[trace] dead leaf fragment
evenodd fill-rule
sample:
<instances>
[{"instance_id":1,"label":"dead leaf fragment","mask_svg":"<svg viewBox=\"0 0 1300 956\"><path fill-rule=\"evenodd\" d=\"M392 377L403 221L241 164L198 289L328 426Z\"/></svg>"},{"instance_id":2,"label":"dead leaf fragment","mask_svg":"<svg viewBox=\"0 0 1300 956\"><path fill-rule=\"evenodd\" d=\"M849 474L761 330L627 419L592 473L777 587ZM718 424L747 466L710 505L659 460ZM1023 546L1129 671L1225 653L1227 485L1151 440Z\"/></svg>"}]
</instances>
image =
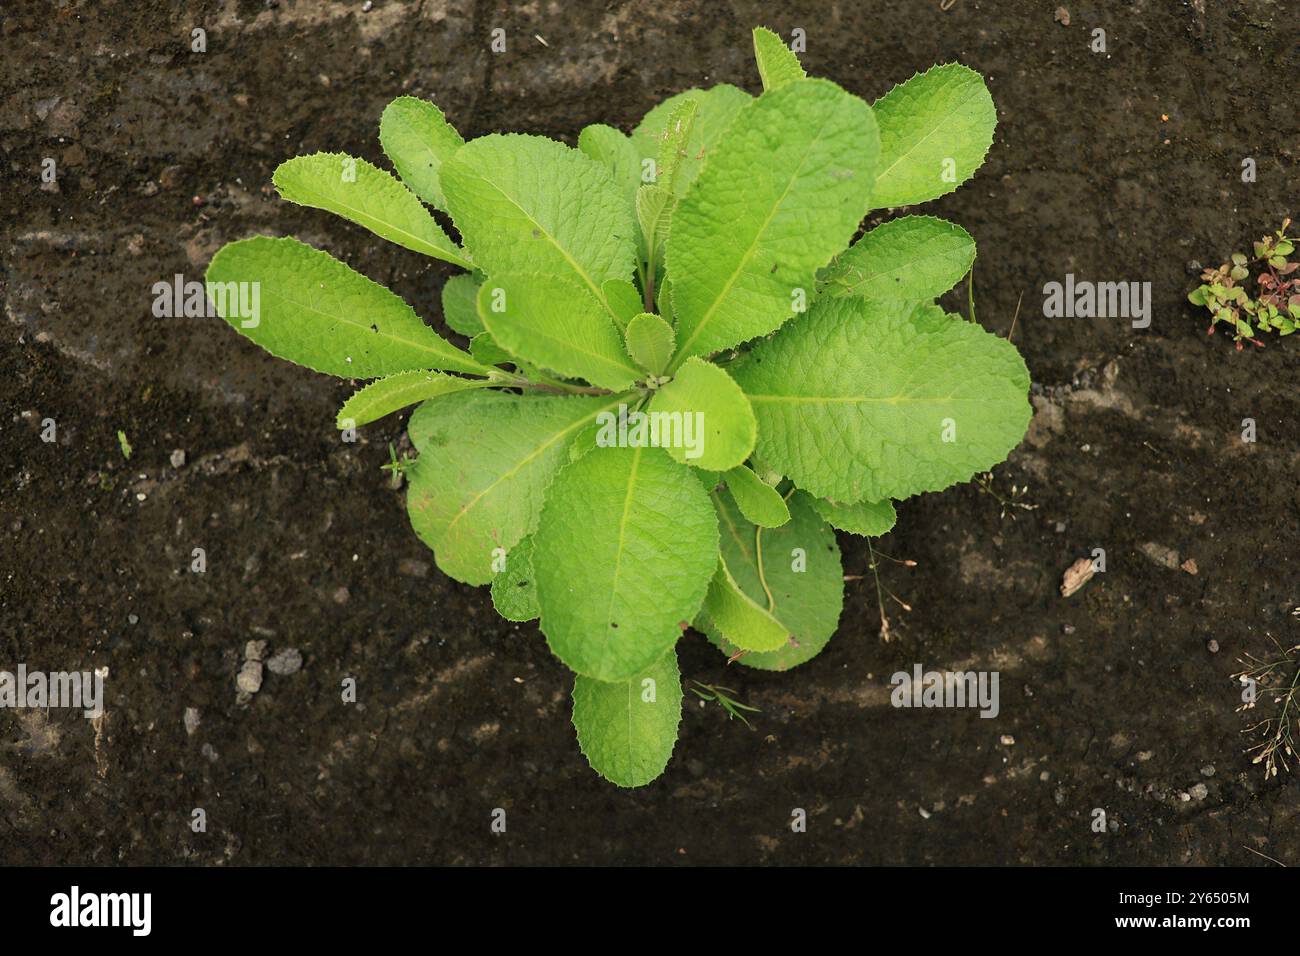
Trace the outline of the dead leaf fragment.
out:
<instances>
[{"instance_id":1,"label":"dead leaf fragment","mask_svg":"<svg viewBox=\"0 0 1300 956\"><path fill-rule=\"evenodd\" d=\"M1089 558L1079 558L1065 572L1061 583L1060 590L1063 597L1069 597L1082 588L1095 574L1093 561Z\"/></svg>"}]
</instances>

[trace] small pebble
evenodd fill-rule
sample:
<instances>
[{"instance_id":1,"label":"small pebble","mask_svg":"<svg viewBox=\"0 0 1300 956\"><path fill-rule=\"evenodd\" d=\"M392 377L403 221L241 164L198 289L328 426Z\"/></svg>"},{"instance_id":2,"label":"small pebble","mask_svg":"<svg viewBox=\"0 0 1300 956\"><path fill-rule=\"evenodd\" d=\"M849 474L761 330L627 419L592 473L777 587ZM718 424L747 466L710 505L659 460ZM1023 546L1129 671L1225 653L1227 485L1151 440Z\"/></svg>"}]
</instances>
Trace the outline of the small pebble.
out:
<instances>
[{"instance_id":1,"label":"small pebble","mask_svg":"<svg viewBox=\"0 0 1300 956\"><path fill-rule=\"evenodd\" d=\"M1015 744L1015 738L1011 735L1007 734L1000 737L1000 743L1005 746L1011 746Z\"/></svg>"},{"instance_id":2,"label":"small pebble","mask_svg":"<svg viewBox=\"0 0 1300 956\"><path fill-rule=\"evenodd\" d=\"M1061 630L1064 635L1071 635L1076 632L1076 628L1073 624L1062 624Z\"/></svg>"},{"instance_id":3,"label":"small pebble","mask_svg":"<svg viewBox=\"0 0 1300 956\"><path fill-rule=\"evenodd\" d=\"M295 648L286 648L279 651L268 660L266 666L271 673L281 676L292 675L302 669L303 659L301 653Z\"/></svg>"},{"instance_id":4,"label":"small pebble","mask_svg":"<svg viewBox=\"0 0 1300 956\"><path fill-rule=\"evenodd\" d=\"M261 662L251 660L244 663L236 679L237 690L247 694L254 694L259 691L263 680L263 666Z\"/></svg>"},{"instance_id":5,"label":"small pebble","mask_svg":"<svg viewBox=\"0 0 1300 956\"><path fill-rule=\"evenodd\" d=\"M180 468L184 466L186 462L186 452L182 449L177 449L172 451L170 458L171 465L175 468Z\"/></svg>"},{"instance_id":6,"label":"small pebble","mask_svg":"<svg viewBox=\"0 0 1300 956\"><path fill-rule=\"evenodd\" d=\"M1201 768L1200 773L1207 778L1213 777L1216 772L1216 768L1212 765L1207 765Z\"/></svg>"},{"instance_id":7,"label":"small pebble","mask_svg":"<svg viewBox=\"0 0 1300 956\"><path fill-rule=\"evenodd\" d=\"M1215 654L1219 652L1220 646L1216 639L1210 639L1206 645L1207 649L1210 653Z\"/></svg>"},{"instance_id":8,"label":"small pebble","mask_svg":"<svg viewBox=\"0 0 1300 956\"><path fill-rule=\"evenodd\" d=\"M347 603L350 597L349 589L345 586L341 586L333 592L333 600L340 605Z\"/></svg>"},{"instance_id":9,"label":"small pebble","mask_svg":"<svg viewBox=\"0 0 1300 956\"><path fill-rule=\"evenodd\" d=\"M263 640L251 640L246 643L245 647L244 656L247 661L262 661L265 657L267 646L267 641Z\"/></svg>"},{"instance_id":10,"label":"small pebble","mask_svg":"<svg viewBox=\"0 0 1300 956\"><path fill-rule=\"evenodd\" d=\"M129 624L134 625L138 624L139 618L136 614L128 614L128 620Z\"/></svg>"},{"instance_id":11,"label":"small pebble","mask_svg":"<svg viewBox=\"0 0 1300 956\"><path fill-rule=\"evenodd\" d=\"M199 709L194 707L186 707L184 713L184 725L187 735L193 735L197 730L201 722L201 715Z\"/></svg>"},{"instance_id":12,"label":"small pebble","mask_svg":"<svg viewBox=\"0 0 1300 956\"><path fill-rule=\"evenodd\" d=\"M1193 799L1200 800L1205 799L1208 795L1208 789L1205 783L1197 783L1189 789L1189 794Z\"/></svg>"}]
</instances>

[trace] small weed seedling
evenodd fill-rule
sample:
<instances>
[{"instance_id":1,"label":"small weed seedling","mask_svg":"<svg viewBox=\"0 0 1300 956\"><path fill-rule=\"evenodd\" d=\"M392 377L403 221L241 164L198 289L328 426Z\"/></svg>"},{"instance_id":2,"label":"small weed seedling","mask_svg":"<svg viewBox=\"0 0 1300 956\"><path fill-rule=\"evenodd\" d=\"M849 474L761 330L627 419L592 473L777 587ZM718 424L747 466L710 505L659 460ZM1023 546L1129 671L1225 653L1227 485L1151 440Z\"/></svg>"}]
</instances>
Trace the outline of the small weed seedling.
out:
<instances>
[{"instance_id":1,"label":"small weed seedling","mask_svg":"<svg viewBox=\"0 0 1300 956\"><path fill-rule=\"evenodd\" d=\"M711 685L693 680L695 686L690 690L705 702L717 702L728 715L728 719L738 719L748 727L752 727L742 711L757 713L762 711L758 708L744 704L732 696L736 692L729 688Z\"/></svg>"},{"instance_id":2,"label":"small weed seedling","mask_svg":"<svg viewBox=\"0 0 1300 956\"><path fill-rule=\"evenodd\" d=\"M1288 217L1274 236L1266 236L1253 244L1254 258L1248 257L1243 253L1233 253L1228 262L1202 272L1200 285L1188 295L1189 301L1208 310L1213 318L1207 332L1212 335L1220 323L1224 323L1241 351L1243 339L1263 348L1256 334L1273 331L1285 337L1300 328L1300 275L1295 275L1300 263L1288 259L1294 252L1293 239L1286 234L1291 221ZM1258 292L1255 298L1247 292L1253 269Z\"/></svg>"},{"instance_id":3,"label":"small weed seedling","mask_svg":"<svg viewBox=\"0 0 1300 956\"><path fill-rule=\"evenodd\" d=\"M336 213L403 247L462 268L441 290L445 324L469 341L464 350L431 329L401 298L324 252L290 238L255 237L227 244L211 261L206 285L214 306L232 327L273 354L330 375L373 380L347 399L337 418L344 433L418 402L407 429L419 457L403 464L410 521L449 578L491 588L494 605L510 621L538 620L550 650L575 673L572 715L581 749L597 772L620 786L643 786L663 772L674 748L684 695L674 645L692 625L744 666L783 671L818 655L837 628L845 586L834 529L879 536L895 523L894 500L963 482L1002 461L1027 430L1029 375L1014 346L934 304L973 265L975 242L960 226L921 214L892 218L853 241L869 211L919 204L953 191L976 172L992 142L996 109L980 75L954 63L918 74L870 105L827 80L808 78L793 53L771 31L756 30L753 38L764 91L756 96L728 84L678 93L651 111L630 136L603 124L585 127L575 148L535 135L486 135L466 142L431 102L401 96L384 110L378 136L398 176L348 155L321 153L289 159L273 175L283 199Z\"/></svg>"},{"instance_id":4,"label":"small weed seedling","mask_svg":"<svg viewBox=\"0 0 1300 956\"><path fill-rule=\"evenodd\" d=\"M1272 715L1264 717L1242 731L1258 741L1247 749L1247 753L1254 753L1252 764L1264 763L1265 777L1277 776L1279 766L1290 772L1290 760L1296 757L1295 749L1300 743L1294 735L1295 726L1300 718L1300 644L1284 648L1274 639L1279 656L1267 660L1250 654L1239 660L1244 669L1233 676L1243 687L1243 704L1236 709L1240 712L1253 710L1261 694L1272 707Z\"/></svg>"}]
</instances>

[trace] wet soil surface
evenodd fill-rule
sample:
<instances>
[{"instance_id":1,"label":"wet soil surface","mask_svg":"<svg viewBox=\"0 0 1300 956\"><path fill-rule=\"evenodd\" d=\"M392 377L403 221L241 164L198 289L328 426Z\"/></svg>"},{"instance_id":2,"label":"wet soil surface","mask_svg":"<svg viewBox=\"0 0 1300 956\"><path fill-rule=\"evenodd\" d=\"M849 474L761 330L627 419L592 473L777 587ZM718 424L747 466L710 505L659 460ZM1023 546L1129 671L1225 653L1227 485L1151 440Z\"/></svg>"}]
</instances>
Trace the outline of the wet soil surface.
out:
<instances>
[{"instance_id":1,"label":"wet soil surface","mask_svg":"<svg viewBox=\"0 0 1300 956\"><path fill-rule=\"evenodd\" d=\"M1298 783L1286 773L1268 780L1244 753L1236 658L1300 642L1300 375L1300 337L1237 353L1185 304L1196 260L1210 265L1296 213L1297 118L1289 80L1300 72L1296 10L1283 0L1104 3L1067 0L1068 26L1048 3L909 0L886 4L377 2L8 3L0 13L0 293L0 668L108 669L106 715L95 723L69 711L0 711L0 863L509 863L1268 864L1300 862ZM215 320L154 318L151 285L178 273L196 279L220 243L256 233L299 235L394 288L441 329L437 292L450 270L329 216L279 202L268 184L279 161L315 149L347 150L383 164L375 132L382 106L401 92L434 98L467 136L512 129L573 140L583 124L600 121L626 129L668 93L725 80L756 90L749 29L806 30L806 67L871 100L929 64L957 59L986 74L1000 112L997 141L977 178L927 210L962 223L979 241L975 302L982 325L1013 336L1034 375L1036 416L1028 438L983 490L973 484L903 502L897 529L878 546L917 567L883 566L893 639L884 644L865 541L843 535L848 596L838 636L809 666L779 675L731 666L697 634L680 645L685 677L728 686L761 711L750 730L712 705L689 704L673 763L651 787L621 792L587 769L567 718L570 678L534 629L497 619L487 593L446 580L408 526L402 497L380 469L406 418L393 415L344 446L331 422L350 385L272 359ZM888 676L916 665L1000 672L1001 714L891 708ZM1139 331L1122 319L1044 319L1041 287L1065 277L1153 283L1153 324ZM235 682L250 639L301 653L304 664L241 698ZM1069 599L1058 592L1065 568L1102 547L1108 568ZM57 161L57 189L40 188L43 158ZM356 678L359 703L340 702L343 678ZM486 50L494 27L506 29L506 53ZM206 549L207 573L190 573L193 548ZM507 833L490 832L493 808L507 810ZM807 833L791 832L793 809L807 811ZM206 30L207 52L189 51L195 27ZM1257 182L1240 181L1245 157L1257 161ZM57 423L57 442L40 441L44 419ZM1242 441L1243 418L1256 421L1257 442ZM206 811L206 833L190 829L195 807ZM1109 52L1089 49L1100 27Z\"/></svg>"}]
</instances>

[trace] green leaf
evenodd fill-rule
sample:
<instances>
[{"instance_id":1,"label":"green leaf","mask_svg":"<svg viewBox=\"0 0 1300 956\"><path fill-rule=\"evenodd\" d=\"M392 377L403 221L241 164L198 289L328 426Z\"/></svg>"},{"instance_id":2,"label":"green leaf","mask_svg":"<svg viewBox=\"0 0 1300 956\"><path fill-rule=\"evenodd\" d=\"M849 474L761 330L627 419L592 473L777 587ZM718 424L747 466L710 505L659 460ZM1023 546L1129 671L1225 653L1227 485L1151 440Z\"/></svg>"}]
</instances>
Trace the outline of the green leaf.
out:
<instances>
[{"instance_id":1,"label":"green leaf","mask_svg":"<svg viewBox=\"0 0 1300 956\"><path fill-rule=\"evenodd\" d=\"M785 670L811 659L824 648L837 628L843 601L844 582L838 546L834 533L810 507L805 496L796 495L789 501L791 521L779 528L759 531L740 512L731 494L726 491L713 495L719 516L722 555L741 590L763 609L768 607L768 596L763 584L764 579L772 596L772 614L792 636L792 640L777 651L745 653L738 663L766 670ZM723 637L705 614L695 623L730 657L741 649ZM759 576L758 546L761 541L763 576Z\"/></svg>"},{"instance_id":2,"label":"green leaf","mask_svg":"<svg viewBox=\"0 0 1300 956\"><path fill-rule=\"evenodd\" d=\"M656 185L667 190L671 196L675 193L676 173L689 154L687 150L698 105L698 100L687 98L675 105L660 136L656 175Z\"/></svg>"},{"instance_id":3,"label":"green leaf","mask_svg":"<svg viewBox=\"0 0 1300 956\"><path fill-rule=\"evenodd\" d=\"M447 209L440 179L440 171L443 164L465 141L447 121L442 111L432 103L411 96L401 96L389 103L381 116L379 137L382 148L404 182L424 201L440 209Z\"/></svg>"},{"instance_id":4,"label":"green leaf","mask_svg":"<svg viewBox=\"0 0 1300 956\"><path fill-rule=\"evenodd\" d=\"M634 272L636 228L632 212L605 167L580 152L543 137L493 134L468 142L442 168L442 179L451 213L477 266L488 273L540 272L575 281L603 304L602 284L609 279L629 279Z\"/></svg>"},{"instance_id":5,"label":"green leaf","mask_svg":"<svg viewBox=\"0 0 1300 956\"><path fill-rule=\"evenodd\" d=\"M675 324L675 314L672 307L671 294L671 279L666 277L660 282L656 295L656 306L657 312L672 324Z\"/></svg>"},{"instance_id":6,"label":"green leaf","mask_svg":"<svg viewBox=\"0 0 1300 956\"><path fill-rule=\"evenodd\" d=\"M490 332L485 331L477 334L470 340L470 351L474 358L485 365L498 366L517 363L518 359L498 344Z\"/></svg>"},{"instance_id":7,"label":"green leaf","mask_svg":"<svg viewBox=\"0 0 1300 956\"><path fill-rule=\"evenodd\" d=\"M444 322L454 331L469 338L485 331L477 312L477 300L479 281L471 274L464 273L453 276L444 284L441 295Z\"/></svg>"},{"instance_id":8,"label":"green leaf","mask_svg":"<svg viewBox=\"0 0 1300 956\"><path fill-rule=\"evenodd\" d=\"M443 395L467 389L483 387L492 384L488 379L470 379L428 371L409 371L395 374L372 382L351 395L338 412L336 423L338 428L360 427L408 406Z\"/></svg>"},{"instance_id":9,"label":"green leaf","mask_svg":"<svg viewBox=\"0 0 1300 956\"><path fill-rule=\"evenodd\" d=\"M610 279L602 283L602 291L609 308L620 328L625 330L630 320L642 311L643 306L640 294L631 282L621 279Z\"/></svg>"},{"instance_id":10,"label":"green leaf","mask_svg":"<svg viewBox=\"0 0 1300 956\"><path fill-rule=\"evenodd\" d=\"M628 354L646 371L655 375L661 375L671 358L675 345L675 335L671 326L660 317L651 313L639 313L628 324L625 337Z\"/></svg>"},{"instance_id":11,"label":"green leaf","mask_svg":"<svg viewBox=\"0 0 1300 956\"><path fill-rule=\"evenodd\" d=\"M776 89L785 84L804 78L806 74L794 52L782 41L778 34L768 29L760 27L753 30L753 43L758 67L765 91Z\"/></svg>"},{"instance_id":12,"label":"green leaf","mask_svg":"<svg viewBox=\"0 0 1300 956\"><path fill-rule=\"evenodd\" d=\"M1207 295L1208 289L1206 285L1201 285L1188 294L1188 300L1193 304L1204 307L1207 303Z\"/></svg>"},{"instance_id":13,"label":"green leaf","mask_svg":"<svg viewBox=\"0 0 1300 956\"><path fill-rule=\"evenodd\" d=\"M606 779L621 787L643 786L658 777L667 766L677 739L683 694L675 651L669 651L656 662L628 680L608 683L578 675L573 692L573 720L581 750L594 770Z\"/></svg>"},{"instance_id":14,"label":"green leaf","mask_svg":"<svg viewBox=\"0 0 1300 956\"><path fill-rule=\"evenodd\" d=\"M976 251L974 240L961 226L928 216L907 216L887 222L873 229L841 255L825 270L822 279L831 295L854 295L877 299L932 300L953 287L970 270Z\"/></svg>"},{"instance_id":15,"label":"green leaf","mask_svg":"<svg viewBox=\"0 0 1300 956\"><path fill-rule=\"evenodd\" d=\"M851 533L866 536L880 536L892 529L896 522L897 516L892 501L886 500L875 502L866 501L849 503L836 502L809 496L812 506L824 520L837 529Z\"/></svg>"},{"instance_id":16,"label":"green leaf","mask_svg":"<svg viewBox=\"0 0 1300 956\"><path fill-rule=\"evenodd\" d=\"M683 442L674 441L667 446L668 453L677 461L710 471L724 471L742 463L754 448L757 427L754 414L744 393L728 373L716 365L694 358L681 367L674 379L655 393L649 404L649 413L672 416L673 434L683 436Z\"/></svg>"},{"instance_id":17,"label":"green leaf","mask_svg":"<svg viewBox=\"0 0 1300 956\"><path fill-rule=\"evenodd\" d=\"M746 651L764 652L779 651L789 642L790 634L784 625L769 611L743 592L728 569L725 560L720 560L717 571L712 581L701 614L706 615L712 629L731 644Z\"/></svg>"},{"instance_id":18,"label":"green leaf","mask_svg":"<svg viewBox=\"0 0 1300 956\"><path fill-rule=\"evenodd\" d=\"M472 266L463 251L456 246L417 197L391 174L361 159L337 153L317 153L290 159L279 166L273 175L273 181L283 199L294 203L331 212L364 227L380 237L417 252L467 268Z\"/></svg>"},{"instance_id":19,"label":"green leaf","mask_svg":"<svg viewBox=\"0 0 1300 956\"><path fill-rule=\"evenodd\" d=\"M798 289L811 300L817 271L847 245L866 211L874 177L878 138L869 106L826 80L807 79L789 83L746 105L719 142L714 156L674 212L666 252L679 340L677 364L694 355L706 355L773 331L791 316Z\"/></svg>"},{"instance_id":20,"label":"green leaf","mask_svg":"<svg viewBox=\"0 0 1300 956\"><path fill-rule=\"evenodd\" d=\"M615 185L630 209L634 207L636 193L640 183L640 158L630 138L615 128L600 123L585 127L579 134L578 143L579 150L608 169Z\"/></svg>"},{"instance_id":21,"label":"green leaf","mask_svg":"<svg viewBox=\"0 0 1300 956\"><path fill-rule=\"evenodd\" d=\"M664 255L664 246L671 229L671 217L676 204L673 195L666 187L658 185L646 185L641 187L636 195L636 212L646 258L649 267L647 282L652 284L655 274L662 271Z\"/></svg>"},{"instance_id":22,"label":"green leaf","mask_svg":"<svg viewBox=\"0 0 1300 956\"><path fill-rule=\"evenodd\" d=\"M811 494L844 502L875 501L940 490L1000 463L1024 435L1032 411L1027 399L1029 376L1021 356L1010 343L971 323L903 302L873 304L857 298L820 299L807 314L730 366L734 377L748 395L759 423L758 454Z\"/></svg>"},{"instance_id":23,"label":"green leaf","mask_svg":"<svg viewBox=\"0 0 1300 956\"><path fill-rule=\"evenodd\" d=\"M684 156L674 175L674 192L681 197L698 176L705 163L712 157L715 145L741 108L754 99L749 94L734 86L721 84L705 90L692 89L671 97L651 110L632 134L632 140L642 158L658 161L661 140L674 112L683 101L690 99L696 103L696 111Z\"/></svg>"},{"instance_id":24,"label":"green leaf","mask_svg":"<svg viewBox=\"0 0 1300 956\"><path fill-rule=\"evenodd\" d=\"M214 255L206 273L208 296L226 321L236 330L272 354L321 372L347 378L373 378L416 369L437 369L482 374L489 370L426 326L417 314L398 296L324 252L291 238L258 237L228 243ZM241 317L239 289L256 292L259 306L256 318Z\"/></svg>"},{"instance_id":25,"label":"green leaf","mask_svg":"<svg viewBox=\"0 0 1300 956\"><path fill-rule=\"evenodd\" d=\"M880 162L871 203L872 208L896 207L924 202L952 192L981 166L991 144L997 119L995 106L981 75L959 63L939 65L893 88L873 105L880 136Z\"/></svg>"},{"instance_id":26,"label":"green leaf","mask_svg":"<svg viewBox=\"0 0 1300 956\"><path fill-rule=\"evenodd\" d=\"M522 623L536 619L540 615L536 594L536 584L532 561L532 539L529 535L507 551L504 569L493 577L491 585L491 595L494 607L505 620Z\"/></svg>"},{"instance_id":27,"label":"green leaf","mask_svg":"<svg viewBox=\"0 0 1300 956\"><path fill-rule=\"evenodd\" d=\"M412 416L407 431L420 454L408 477L407 510L415 531L434 551L438 566L445 574L465 584L482 585L491 581L494 548L510 549L535 528L547 485L567 459L571 439L601 411L616 407L619 400L593 397L523 396L495 390L473 390L445 396L422 404Z\"/></svg>"},{"instance_id":28,"label":"green leaf","mask_svg":"<svg viewBox=\"0 0 1300 956\"><path fill-rule=\"evenodd\" d=\"M741 465L727 471L724 477L727 485L736 503L747 520L762 527L773 528L783 525L790 520L790 512L781 494L773 487L765 482L749 468Z\"/></svg>"},{"instance_id":29,"label":"green leaf","mask_svg":"<svg viewBox=\"0 0 1300 956\"><path fill-rule=\"evenodd\" d=\"M565 376L579 377L597 386L617 391L628 387L641 376L624 349L621 335L605 308L581 287L565 279L541 274L492 274L480 288L478 307L480 318L497 343L507 351Z\"/></svg>"},{"instance_id":30,"label":"green leaf","mask_svg":"<svg viewBox=\"0 0 1300 956\"><path fill-rule=\"evenodd\" d=\"M681 625L693 619L702 603L718 559L717 520L705 489L688 469L676 463L660 448L595 448L560 471L547 494L533 546L542 628L552 652L577 673L604 681L628 680L663 656L681 636Z\"/></svg>"}]
</instances>

